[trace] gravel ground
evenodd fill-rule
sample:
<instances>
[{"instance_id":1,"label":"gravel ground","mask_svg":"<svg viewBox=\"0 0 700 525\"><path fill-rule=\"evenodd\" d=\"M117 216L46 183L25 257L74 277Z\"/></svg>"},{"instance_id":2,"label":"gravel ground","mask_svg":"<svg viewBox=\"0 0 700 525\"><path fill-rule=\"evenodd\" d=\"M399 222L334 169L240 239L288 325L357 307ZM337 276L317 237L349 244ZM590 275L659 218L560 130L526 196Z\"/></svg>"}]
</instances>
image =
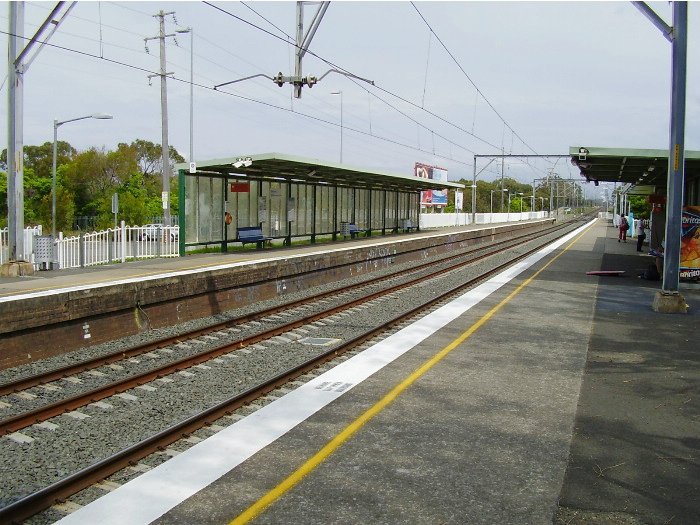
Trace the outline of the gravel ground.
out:
<instances>
[{"instance_id":1,"label":"gravel ground","mask_svg":"<svg viewBox=\"0 0 700 525\"><path fill-rule=\"evenodd\" d=\"M484 262L446 274L428 286L419 285L406 292L397 292L258 344L128 391L128 396L115 396L82 408L75 413L62 415L49 420L56 428L37 425L21 430L22 434L34 439L28 443L18 443L6 437L0 438L0 508L12 502L205 409L319 354L332 347L303 344L303 338L310 337L336 339L340 343L382 323L491 268L503 263L527 247L504 251ZM163 329L33 364L0 373L0 382L18 374L29 374L41 367L53 368L106 353L147 340L203 326L252 312L255 308L246 308L179 326L176 331ZM143 459L141 468L151 468L168 459L173 451L181 451L191 444L181 440L162 453ZM102 489L92 487L75 496L72 500L83 505L104 493ZM51 522L61 517L59 510L51 509L27 522L38 525ZM244 416L273 399L274 394L239 410L232 418ZM159 357L140 357L129 365L129 373L151 360L166 359L170 354L158 352ZM114 482L123 483L139 472L127 469L109 478ZM373 275L409 269L412 263L377 272ZM217 429L203 428L193 436L203 439ZM84 374L79 379L86 378L81 388L101 378ZM312 293L290 294L283 297L284 302ZM352 279L341 284L321 288L338 289L359 279ZM277 301L266 301L255 306L257 310L268 307ZM222 417L221 427L231 423ZM551 240L562 234L553 234L546 237ZM235 339L246 334L235 332ZM445 258L453 263L455 255ZM43 390L41 394L57 394Z\"/></svg>"}]
</instances>

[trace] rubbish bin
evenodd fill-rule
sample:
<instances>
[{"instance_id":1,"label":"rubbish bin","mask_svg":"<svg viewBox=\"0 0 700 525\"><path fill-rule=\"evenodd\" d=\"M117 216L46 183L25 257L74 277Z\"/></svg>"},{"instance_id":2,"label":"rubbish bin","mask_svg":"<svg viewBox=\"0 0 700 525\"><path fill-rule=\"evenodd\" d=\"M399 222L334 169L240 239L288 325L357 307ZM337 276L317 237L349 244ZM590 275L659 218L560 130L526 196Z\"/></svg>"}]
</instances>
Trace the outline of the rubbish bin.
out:
<instances>
[{"instance_id":1,"label":"rubbish bin","mask_svg":"<svg viewBox=\"0 0 700 525\"><path fill-rule=\"evenodd\" d=\"M54 244L52 236L34 236L34 261L39 270L43 270L58 269L58 264L56 263L55 268L53 267L54 259Z\"/></svg>"}]
</instances>

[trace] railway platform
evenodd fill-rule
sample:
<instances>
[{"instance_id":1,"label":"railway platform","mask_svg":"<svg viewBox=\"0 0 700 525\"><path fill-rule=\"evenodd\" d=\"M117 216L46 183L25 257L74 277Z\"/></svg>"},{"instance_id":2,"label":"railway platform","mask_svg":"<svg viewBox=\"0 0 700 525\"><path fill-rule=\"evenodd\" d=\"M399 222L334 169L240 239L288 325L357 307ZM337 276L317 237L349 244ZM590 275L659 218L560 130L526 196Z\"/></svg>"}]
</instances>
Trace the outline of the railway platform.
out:
<instances>
[{"instance_id":1,"label":"railway platform","mask_svg":"<svg viewBox=\"0 0 700 525\"><path fill-rule=\"evenodd\" d=\"M700 510L699 423L700 371L695 335L700 313L699 290L685 286L682 291L690 307L687 315L653 313L650 303L660 284L636 278L651 258L638 255L633 244L617 244L614 228L595 220L557 245L541 251L301 386L177 456L61 520L62 525L96 523L160 524L285 523L390 523L578 524L696 523ZM625 270L620 277L588 276L589 270Z\"/></svg>"},{"instance_id":2,"label":"railway platform","mask_svg":"<svg viewBox=\"0 0 700 525\"><path fill-rule=\"evenodd\" d=\"M41 272L35 277L0 278L0 369L25 364L78 349L220 313L331 282L367 273L399 263L419 260L426 254L448 253L498 237L503 238L546 227L552 223L551 218L525 222L467 226L395 235L366 237L342 242L209 254L198 254L180 258L151 260L70 270Z\"/></svg>"}]
</instances>

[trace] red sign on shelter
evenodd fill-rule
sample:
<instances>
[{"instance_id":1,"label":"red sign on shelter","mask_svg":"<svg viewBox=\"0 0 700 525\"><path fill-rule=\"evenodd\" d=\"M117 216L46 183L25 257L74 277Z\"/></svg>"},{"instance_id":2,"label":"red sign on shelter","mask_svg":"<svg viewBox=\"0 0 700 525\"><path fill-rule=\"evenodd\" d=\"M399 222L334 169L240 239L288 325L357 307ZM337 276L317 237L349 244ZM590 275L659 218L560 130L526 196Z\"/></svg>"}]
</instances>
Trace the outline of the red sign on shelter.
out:
<instances>
[{"instance_id":1,"label":"red sign on shelter","mask_svg":"<svg viewBox=\"0 0 700 525\"><path fill-rule=\"evenodd\" d=\"M230 191L233 192L250 192L250 183L248 182L232 182L230 185Z\"/></svg>"}]
</instances>

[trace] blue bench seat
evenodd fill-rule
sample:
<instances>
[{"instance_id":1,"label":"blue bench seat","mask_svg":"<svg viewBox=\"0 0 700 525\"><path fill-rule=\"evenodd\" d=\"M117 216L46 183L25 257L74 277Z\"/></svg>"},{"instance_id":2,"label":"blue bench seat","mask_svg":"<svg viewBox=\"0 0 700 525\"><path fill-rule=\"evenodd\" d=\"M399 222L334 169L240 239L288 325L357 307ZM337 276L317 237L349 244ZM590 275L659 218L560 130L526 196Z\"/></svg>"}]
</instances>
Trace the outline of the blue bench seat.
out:
<instances>
[{"instance_id":1,"label":"blue bench seat","mask_svg":"<svg viewBox=\"0 0 700 525\"><path fill-rule=\"evenodd\" d=\"M265 242L270 242L273 238L264 236L261 227L257 226L250 227L241 227L237 228L237 241L244 245L248 243L256 243L257 247L259 248L263 247Z\"/></svg>"}]
</instances>

